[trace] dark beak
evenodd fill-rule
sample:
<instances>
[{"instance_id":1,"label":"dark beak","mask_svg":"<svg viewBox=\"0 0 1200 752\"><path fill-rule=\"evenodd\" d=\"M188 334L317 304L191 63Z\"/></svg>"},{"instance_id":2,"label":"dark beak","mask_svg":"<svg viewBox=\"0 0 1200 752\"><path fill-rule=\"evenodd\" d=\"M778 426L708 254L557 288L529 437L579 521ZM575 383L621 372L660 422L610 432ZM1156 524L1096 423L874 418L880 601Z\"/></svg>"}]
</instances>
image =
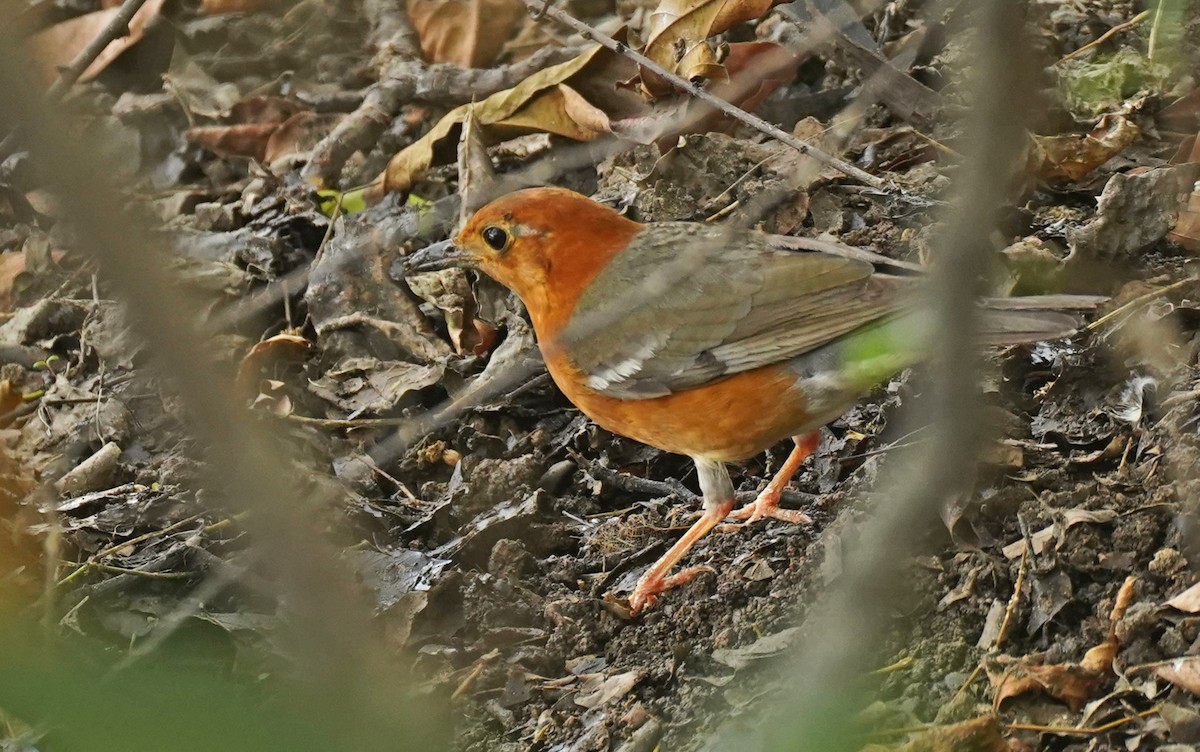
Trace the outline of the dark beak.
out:
<instances>
[{"instance_id":1,"label":"dark beak","mask_svg":"<svg viewBox=\"0 0 1200 752\"><path fill-rule=\"evenodd\" d=\"M468 253L456 247L451 240L447 240L432 244L406 257L403 264L406 275L440 270L461 266L471 266L471 259Z\"/></svg>"}]
</instances>

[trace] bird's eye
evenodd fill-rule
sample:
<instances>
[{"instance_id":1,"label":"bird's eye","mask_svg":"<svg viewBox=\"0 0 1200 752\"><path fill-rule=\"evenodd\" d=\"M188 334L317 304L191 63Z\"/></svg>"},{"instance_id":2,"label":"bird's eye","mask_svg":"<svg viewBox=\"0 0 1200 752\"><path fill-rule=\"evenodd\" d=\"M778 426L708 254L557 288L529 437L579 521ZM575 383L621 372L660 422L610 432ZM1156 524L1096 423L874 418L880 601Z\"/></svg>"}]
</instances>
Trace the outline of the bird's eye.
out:
<instances>
[{"instance_id":1,"label":"bird's eye","mask_svg":"<svg viewBox=\"0 0 1200 752\"><path fill-rule=\"evenodd\" d=\"M509 243L509 234L504 230L495 226L488 226L483 229L482 236L485 243L493 249L497 251L503 251Z\"/></svg>"}]
</instances>

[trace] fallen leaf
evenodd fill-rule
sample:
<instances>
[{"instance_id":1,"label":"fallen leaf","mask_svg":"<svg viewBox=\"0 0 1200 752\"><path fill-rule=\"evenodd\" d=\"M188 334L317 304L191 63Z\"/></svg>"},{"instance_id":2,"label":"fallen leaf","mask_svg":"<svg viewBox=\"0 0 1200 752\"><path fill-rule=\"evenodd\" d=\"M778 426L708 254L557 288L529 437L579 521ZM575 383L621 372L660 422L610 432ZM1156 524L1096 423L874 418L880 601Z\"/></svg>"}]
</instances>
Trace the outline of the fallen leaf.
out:
<instances>
[{"instance_id":1,"label":"fallen leaf","mask_svg":"<svg viewBox=\"0 0 1200 752\"><path fill-rule=\"evenodd\" d=\"M59 68L68 65L87 45L91 43L118 13L120 9L113 7L82 15L54 25L31 36L26 44L35 75L42 86L49 86L59 78ZM131 19L128 35L116 39L109 43L79 77L80 83L92 80L126 51L142 39L148 26L160 13L165 0L148 0Z\"/></svg>"},{"instance_id":2,"label":"fallen leaf","mask_svg":"<svg viewBox=\"0 0 1200 752\"><path fill-rule=\"evenodd\" d=\"M993 678L989 672L995 692L993 708L998 709L1005 700L1034 691L1040 691L1065 703L1075 712L1083 707L1096 689L1102 677L1075 664L1059 664L1043 665L1025 662L1014 663L1007 671Z\"/></svg>"},{"instance_id":3,"label":"fallen leaf","mask_svg":"<svg viewBox=\"0 0 1200 752\"><path fill-rule=\"evenodd\" d=\"M462 105L446 114L425 136L394 155L375 184L380 192L405 190L434 163L452 160L463 122L470 111L477 120L484 140L491 143L533 132L545 132L587 141L601 135L598 111L604 113L612 111L599 103L596 96L579 86L590 74L601 80L616 80L602 69L618 61L615 54L597 45L573 59L539 71L512 88L498 92L478 103ZM583 98L592 108L584 108L576 95ZM585 122L581 123L571 118L585 114Z\"/></svg>"},{"instance_id":4,"label":"fallen leaf","mask_svg":"<svg viewBox=\"0 0 1200 752\"><path fill-rule=\"evenodd\" d=\"M740 23L762 17L770 9L786 0L726 0L714 20L710 29L710 35L719 34Z\"/></svg>"},{"instance_id":5,"label":"fallen leaf","mask_svg":"<svg viewBox=\"0 0 1200 752\"><path fill-rule=\"evenodd\" d=\"M1158 676L1183 689L1195 695L1200 696L1200 656L1186 656L1172 661L1167 665L1158 667L1155 672Z\"/></svg>"},{"instance_id":6,"label":"fallen leaf","mask_svg":"<svg viewBox=\"0 0 1200 752\"><path fill-rule=\"evenodd\" d=\"M289 332L282 332L254 345L239 364L237 378L239 392L247 399L255 396L259 379L264 373L280 364L303 362L312 344L305 337Z\"/></svg>"},{"instance_id":7,"label":"fallen leaf","mask_svg":"<svg viewBox=\"0 0 1200 752\"><path fill-rule=\"evenodd\" d=\"M986 715L953 724L933 727L916 734L906 743L897 747L873 745L865 748L862 752L927 752L1012 752L1001 732L997 718L993 715Z\"/></svg>"},{"instance_id":8,"label":"fallen leaf","mask_svg":"<svg viewBox=\"0 0 1200 752\"><path fill-rule=\"evenodd\" d=\"M185 137L189 143L204 147L224 158L241 157L263 161L270 138L277 128L278 124L244 124L223 126L203 126L190 128L185 131Z\"/></svg>"},{"instance_id":9,"label":"fallen leaf","mask_svg":"<svg viewBox=\"0 0 1200 752\"><path fill-rule=\"evenodd\" d=\"M285 167L287 161L298 160L305 160L319 141L332 131L342 116L338 114L321 114L307 111L297 113L278 125L268 138L264 148L263 159L266 163L274 168Z\"/></svg>"},{"instance_id":10,"label":"fallen leaf","mask_svg":"<svg viewBox=\"0 0 1200 752\"><path fill-rule=\"evenodd\" d=\"M272 162L307 144L305 151L336 122L337 116L312 114L307 107L291 100L278 97L248 97L235 103L223 117L227 124L189 128L185 133L188 142L206 148L223 157L243 157L265 162Z\"/></svg>"},{"instance_id":11,"label":"fallen leaf","mask_svg":"<svg viewBox=\"0 0 1200 752\"><path fill-rule=\"evenodd\" d=\"M667 70L689 81L727 78L725 70L718 60L714 48L706 41L713 33L714 22L725 4L725 0L663 0L649 16L647 41L643 51L644 55ZM660 76L647 69L641 69L641 87L650 98L657 98L675 90L673 86Z\"/></svg>"},{"instance_id":12,"label":"fallen leaf","mask_svg":"<svg viewBox=\"0 0 1200 752\"><path fill-rule=\"evenodd\" d=\"M1122 151L1137 139L1141 132L1128 118L1121 116L1105 116L1091 132L1085 135L1033 136L1029 157L1032 170L1040 179L1050 182L1073 182L1079 180Z\"/></svg>"},{"instance_id":13,"label":"fallen leaf","mask_svg":"<svg viewBox=\"0 0 1200 752\"><path fill-rule=\"evenodd\" d=\"M713 650L712 659L736 670L742 669L762 659L778 655L794 645L800 629L793 627L760 638L747 645L736 648L719 648Z\"/></svg>"},{"instance_id":14,"label":"fallen leaf","mask_svg":"<svg viewBox=\"0 0 1200 752\"><path fill-rule=\"evenodd\" d=\"M406 0L407 11L427 59L436 63L451 63L470 68L483 68L494 62L525 12L525 7L521 0Z\"/></svg>"},{"instance_id":15,"label":"fallen leaf","mask_svg":"<svg viewBox=\"0 0 1200 752\"><path fill-rule=\"evenodd\" d=\"M1181 611L1188 613L1200 613L1200 583L1197 583L1167 601L1166 605Z\"/></svg>"},{"instance_id":16,"label":"fallen leaf","mask_svg":"<svg viewBox=\"0 0 1200 752\"><path fill-rule=\"evenodd\" d=\"M583 675L584 683L579 692L574 699L575 704L588 709L599 707L610 703L626 695L642 679L642 671L631 671L607 677L602 674L591 674Z\"/></svg>"}]
</instances>

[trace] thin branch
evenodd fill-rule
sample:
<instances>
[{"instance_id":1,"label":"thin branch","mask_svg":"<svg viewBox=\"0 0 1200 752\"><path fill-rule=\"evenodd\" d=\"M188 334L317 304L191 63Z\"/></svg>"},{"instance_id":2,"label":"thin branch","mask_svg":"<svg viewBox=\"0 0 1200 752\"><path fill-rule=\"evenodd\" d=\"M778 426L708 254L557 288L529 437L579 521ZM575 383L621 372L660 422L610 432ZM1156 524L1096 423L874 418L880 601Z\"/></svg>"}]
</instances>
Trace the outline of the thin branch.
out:
<instances>
[{"instance_id":1,"label":"thin branch","mask_svg":"<svg viewBox=\"0 0 1200 752\"><path fill-rule=\"evenodd\" d=\"M862 170L843 160L818 149L760 118L738 107L669 71L635 50L562 11L534 0L522 0L536 17L548 16L573 29L582 35L623 56L661 77L676 88L705 102L730 117L797 150L801 153L841 172L845 175L878 190L886 192L895 190L887 182Z\"/></svg>"}]
</instances>

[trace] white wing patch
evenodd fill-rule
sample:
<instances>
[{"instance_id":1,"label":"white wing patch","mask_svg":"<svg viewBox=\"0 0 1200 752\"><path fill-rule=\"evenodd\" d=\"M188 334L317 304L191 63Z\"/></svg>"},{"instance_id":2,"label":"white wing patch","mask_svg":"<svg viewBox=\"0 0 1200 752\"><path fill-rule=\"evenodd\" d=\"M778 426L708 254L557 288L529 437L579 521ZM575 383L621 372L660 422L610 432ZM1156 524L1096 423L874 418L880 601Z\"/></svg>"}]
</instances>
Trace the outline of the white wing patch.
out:
<instances>
[{"instance_id":1,"label":"white wing patch","mask_svg":"<svg viewBox=\"0 0 1200 752\"><path fill-rule=\"evenodd\" d=\"M653 343L646 343L635 354L609 366L602 368L588 377L588 386L595 390L604 391L627 380L642 372L643 368L649 359L653 357L657 348Z\"/></svg>"}]
</instances>

